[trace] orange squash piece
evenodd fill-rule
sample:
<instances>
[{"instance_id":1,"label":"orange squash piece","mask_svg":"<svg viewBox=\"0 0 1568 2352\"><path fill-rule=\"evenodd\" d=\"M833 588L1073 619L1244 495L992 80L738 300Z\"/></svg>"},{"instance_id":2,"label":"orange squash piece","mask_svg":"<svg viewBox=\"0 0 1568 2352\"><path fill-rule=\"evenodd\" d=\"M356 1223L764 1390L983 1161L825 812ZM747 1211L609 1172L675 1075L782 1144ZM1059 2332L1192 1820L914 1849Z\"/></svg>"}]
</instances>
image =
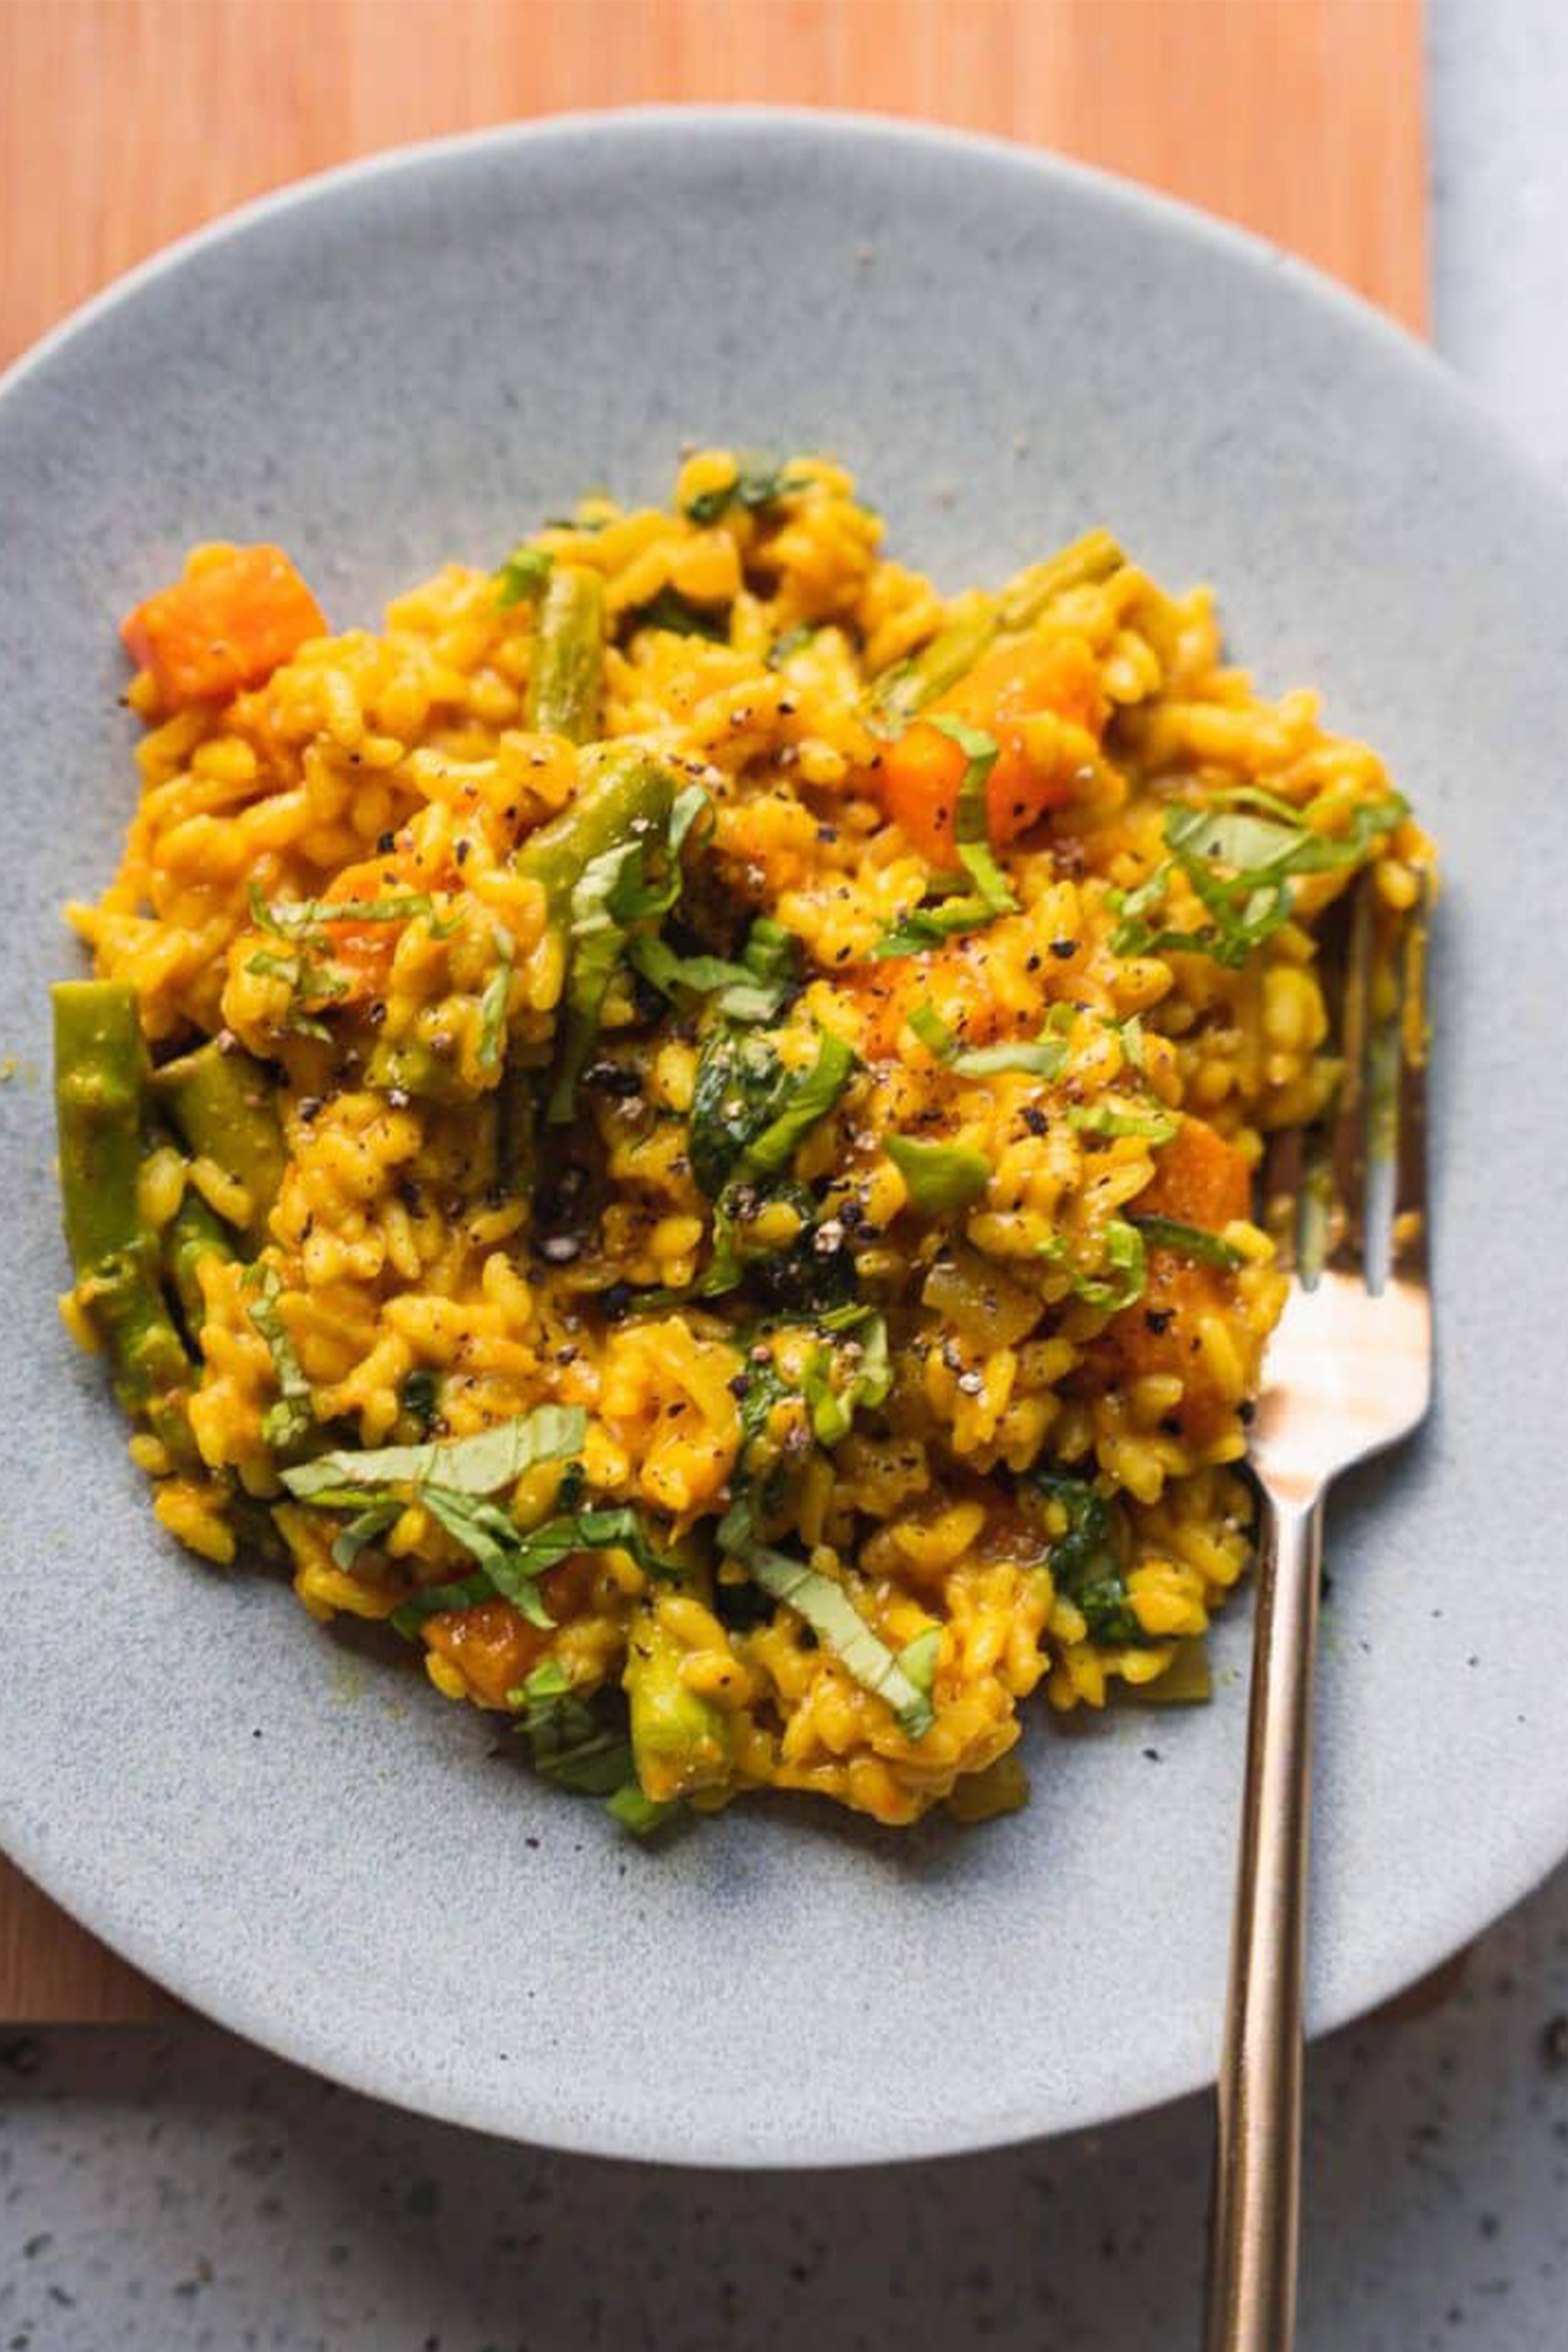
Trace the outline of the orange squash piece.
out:
<instances>
[{"instance_id":1,"label":"orange squash piece","mask_svg":"<svg viewBox=\"0 0 1568 2352\"><path fill-rule=\"evenodd\" d=\"M993 849L1004 847L1074 796L1073 777L1037 766L1027 755L1024 720L1045 711L1073 720L1097 735L1105 721L1098 673L1089 647L1079 637L1032 638L996 648L883 752L878 771L883 804L920 851L938 869L956 867L956 807L968 760L960 745L930 720L940 716L954 717L990 734L999 748L986 787L988 832Z\"/></svg>"},{"instance_id":2,"label":"orange squash piece","mask_svg":"<svg viewBox=\"0 0 1568 2352\"><path fill-rule=\"evenodd\" d=\"M1099 1347L1114 1351L1116 1377L1128 1383L1148 1373L1174 1373L1183 1380L1185 1392L1175 1417L1184 1436L1200 1443L1215 1434L1229 1408L1208 1374L1198 1336L1198 1319L1206 1312L1224 1310L1231 1301L1232 1274L1167 1247L1149 1246L1146 1291L1138 1302L1112 1318ZM1154 1180L1130 1205L1131 1215L1158 1214L1211 1232L1250 1212L1250 1177L1245 1158L1207 1123L1188 1115L1171 1142L1158 1154Z\"/></svg>"},{"instance_id":3,"label":"orange squash piece","mask_svg":"<svg viewBox=\"0 0 1568 2352\"><path fill-rule=\"evenodd\" d=\"M287 555L277 546L215 544L192 551L180 581L145 600L123 622L121 636L135 662L151 672L165 710L223 698L260 683L306 641L326 633L327 624L318 604Z\"/></svg>"},{"instance_id":4,"label":"orange squash piece","mask_svg":"<svg viewBox=\"0 0 1568 2352\"><path fill-rule=\"evenodd\" d=\"M530 1625L511 1602L499 1598L430 1617L422 1629L428 1646L460 1669L479 1702L494 1708L505 1707L507 1691L520 1684L549 1647L550 1633ZM591 1592L596 1564L590 1556L578 1554L540 1578L540 1593L549 1614L558 1622L580 1611Z\"/></svg>"}]
</instances>

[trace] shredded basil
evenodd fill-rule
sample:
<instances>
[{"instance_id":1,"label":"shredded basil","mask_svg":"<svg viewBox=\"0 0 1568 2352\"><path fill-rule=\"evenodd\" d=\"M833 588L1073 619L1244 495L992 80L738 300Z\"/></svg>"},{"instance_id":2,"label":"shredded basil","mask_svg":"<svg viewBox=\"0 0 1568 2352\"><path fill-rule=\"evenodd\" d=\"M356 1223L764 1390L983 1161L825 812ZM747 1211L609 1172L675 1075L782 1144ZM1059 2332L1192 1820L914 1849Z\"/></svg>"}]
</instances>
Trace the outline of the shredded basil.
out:
<instances>
[{"instance_id":1,"label":"shredded basil","mask_svg":"<svg viewBox=\"0 0 1568 2352\"><path fill-rule=\"evenodd\" d=\"M1051 1080L1059 1076L1067 1060L1067 1046L1059 1039L996 1044L956 1053L951 1065L956 1075L978 1077L1014 1072L1028 1073Z\"/></svg>"},{"instance_id":2,"label":"shredded basil","mask_svg":"<svg viewBox=\"0 0 1568 2352\"><path fill-rule=\"evenodd\" d=\"M406 1638L412 1638L421 1625L429 1616L460 1610L479 1605L494 1598L494 1589L488 1575L480 1574L422 1588L394 1610L388 1622Z\"/></svg>"},{"instance_id":3,"label":"shredded basil","mask_svg":"<svg viewBox=\"0 0 1568 2352\"><path fill-rule=\"evenodd\" d=\"M982 902L996 915L1017 911L1017 901L999 864L990 840L987 784L1001 748L992 736L949 715L931 715L924 722L954 741L965 754L967 766L958 789L955 826L956 854Z\"/></svg>"},{"instance_id":4,"label":"shredded basil","mask_svg":"<svg viewBox=\"0 0 1568 2352\"><path fill-rule=\"evenodd\" d=\"M498 958L480 998L481 1029L477 1056L481 1068L493 1069L500 1067L505 1047L508 995L516 946L511 932L499 923L492 928L492 940Z\"/></svg>"},{"instance_id":5,"label":"shredded basil","mask_svg":"<svg viewBox=\"0 0 1568 2352\"><path fill-rule=\"evenodd\" d=\"M1158 1145L1170 1141L1177 1134L1181 1121L1163 1111L1137 1111L1122 1109L1107 1103L1071 1106L1068 1111L1069 1123L1076 1129L1109 1138L1130 1136L1141 1137Z\"/></svg>"},{"instance_id":6,"label":"shredded basil","mask_svg":"<svg viewBox=\"0 0 1568 2352\"><path fill-rule=\"evenodd\" d=\"M1165 1248L1226 1270L1233 1269L1242 1262L1241 1253L1217 1233L1158 1215L1142 1215L1131 1210L1130 1218L1149 1248Z\"/></svg>"},{"instance_id":7,"label":"shredded basil","mask_svg":"<svg viewBox=\"0 0 1568 2352\"><path fill-rule=\"evenodd\" d=\"M255 883L250 884L249 906L255 927L291 943L305 940L320 945L319 934L329 923L400 922L434 912L434 900L428 892L390 893L375 898L341 900L315 899L267 902Z\"/></svg>"},{"instance_id":8,"label":"shredded basil","mask_svg":"<svg viewBox=\"0 0 1568 2352\"><path fill-rule=\"evenodd\" d=\"M303 1442L315 1426L310 1387L278 1304L282 1287L275 1267L264 1266L255 1278L260 1294L247 1305L248 1318L267 1343L279 1394L264 1414L261 1431L267 1445L281 1452Z\"/></svg>"},{"instance_id":9,"label":"shredded basil","mask_svg":"<svg viewBox=\"0 0 1568 2352\"><path fill-rule=\"evenodd\" d=\"M587 1413L578 1406L544 1405L461 1440L327 1454L281 1473L290 1491L299 1500L318 1503L329 1493L368 1487L435 1484L457 1494L489 1495L514 1484L526 1471L542 1461L565 1458L580 1452L587 1428Z\"/></svg>"},{"instance_id":10,"label":"shredded basil","mask_svg":"<svg viewBox=\"0 0 1568 2352\"><path fill-rule=\"evenodd\" d=\"M534 1626L547 1630L553 1624L537 1591L538 1579L575 1553L625 1550L647 1574L674 1577L680 1573L652 1544L636 1512L627 1507L591 1509L560 1515L526 1533L520 1533L507 1513L496 1505L427 1484L420 1488L418 1499L443 1527L478 1561L488 1590L508 1599ZM393 1613L395 1629L408 1633L426 1613L428 1594L421 1594Z\"/></svg>"},{"instance_id":11,"label":"shredded basil","mask_svg":"<svg viewBox=\"0 0 1568 2352\"><path fill-rule=\"evenodd\" d=\"M860 1335L841 1349L823 1343L814 1351L804 1373L802 1392L817 1442L827 1448L839 1443L850 1431L858 1407L874 1408L885 1402L891 1387L892 1374L885 1324L882 1314L872 1312L860 1314L854 1328ZM833 1376L836 1367L848 1367L841 1385L835 1388Z\"/></svg>"},{"instance_id":12,"label":"shredded basil","mask_svg":"<svg viewBox=\"0 0 1568 2352\"><path fill-rule=\"evenodd\" d=\"M750 986L750 978L743 967L713 955L680 956L659 934L642 934L632 939L627 955L635 968L664 995L672 996L679 988L699 994L707 995L731 985Z\"/></svg>"},{"instance_id":13,"label":"shredded basil","mask_svg":"<svg viewBox=\"0 0 1568 2352\"><path fill-rule=\"evenodd\" d=\"M862 1688L885 1700L907 1736L918 1740L930 1729L936 1717L929 1692L919 1687L897 1657L861 1615L841 1586L821 1572L770 1548L761 1547L752 1551L744 1563L753 1579L778 1599L793 1608Z\"/></svg>"},{"instance_id":14,"label":"shredded basil","mask_svg":"<svg viewBox=\"0 0 1568 2352\"><path fill-rule=\"evenodd\" d=\"M1071 1265L1065 1241L1054 1234L1040 1245L1039 1254L1051 1262L1069 1265L1074 1294L1087 1304L1107 1312L1119 1312L1134 1303L1146 1288L1146 1259L1144 1238L1137 1226L1119 1218L1111 1219L1104 1231L1104 1272L1088 1274Z\"/></svg>"},{"instance_id":15,"label":"shredded basil","mask_svg":"<svg viewBox=\"0 0 1568 2352\"><path fill-rule=\"evenodd\" d=\"M767 656L767 668L776 672L799 650L811 642L817 632L813 624L798 623L786 629L774 640Z\"/></svg>"},{"instance_id":16,"label":"shredded basil","mask_svg":"<svg viewBox=\"0 0 1568 2352\"><path fill-rule=\"evenodd\" d=\"M981 896L950 897L932 906L921 906L905 910L895 923L871 949L872 959L881 960L923 953L954 935L987 927L997 919L997 909Z\"/></svg>"},{"instance_id":17,"label":"shredded basil","mask_svg":"<svg viewBox=\"0 0 1568 2352\"><path fill-rule=\"evenodd\" d=\"M934 1056L957 1075L980 1077L1018 1071L1054 1080L1065 1065L1069 1048L1059 1037L994 1044L974 1049L960 1049L957 1039L929 1002L921 1002L908 1016L909 1027Z\"/></svg>"},{"instance_id":18,"label":"shredded basil","mask_svg":"<svg viewBox=\"0 0 1568 2352\"><path fill-rule=\"evenodd\" d=\"M992 1172L986 1156L963 1146L892 1134L884 1138L884 1149L903 1177L912 1206L922 1214L940 1215L964 1206L983 1194Z\"/></svg>"},{"instance_id":19,"label":"shredded basil","mask_svg":"<svg viewBox=\"0 0 1568 2352\"><path fill-rule=\"evenodd\" d=\"M394 1525L405 1507L398 1499L388 1498L370 1505L339 1529L331 1547L331 1557L335 1565L346 1572L350 1571L362 1551Z\"/></svg>"},{"instance_id":20,"label":"shredded basil","mask_svg":"<svg viewBox=\"0 0 1568 2352\"><path fill-rule=\"evenodd\" d=\"M1407 803L1397 795L1353 809L1348 834L1331 835L1315 829L1311 820L1321 801L1301 810L1259 787L1241 787L1199 808L1181 803L1167 810L1163 830L1170 854L1131 893L1113 893L1109 901L1121 919L1110 944L1117 955L1196 952L1234 969L1291 917L1291 878L1310 873L1348 870L1363 863L1375 838L1393 830L1407 814ZM1171 876L1180 870L1212 921L1207 928L1190 932L1157 928L1149 919L1166 897Z\"/></svg>"},{"instance_id":21,"label":"shredded basil","mask_svg":"<svg viewBox=\"0 0 1568 2352\"><path fill-rule=\"evenodd\" d=\"M938 1061L945 1064L951 1063L959 1049L956 1038L929 1001L922 1001L908 1015L908 1027Z\"/></svg>"},{"instance_id":22,"label":"shredded basil","mask_svg":"<svg viewBox=\"0 0 1568 2352\"><path fill-rule=\"evenodd\" d=\"M301 1001L323 1005L342 998L348 992L345 979L302 950L284 956L269 950L258 950L246 958L246 971L284 980L291 992L291 1002L283 1026L291 1032L330 1043L331 1033L324 1022L300 1009Z\"/></svg>"},{"instance_id":23,"label":"shredded basil","mask_svg":"<svg viewBox=\"0 0 1568 2352\"><path fill-rule=\"evenodd\" d=\"M916 1688L929 1698L932 1690L941 1641L941 1627L932 1624L912 1638L897 1655L897 1663Z\"/></svg>"},{"instance_id":24,"label":"shredded basil","mask_svg":"<svg viewBox=\"0 0 1568 2352\"><path fill-rule=\"evenodd\" d=\"M623 956L629 950L634 924L669 913L680 897L683 880L682 859L685 839L711 804L700 786L690 785L675 795L662 836L635 834L588 861L571 893L565 1031L546 1110L547 1123L564 1124L575 1115L577 1083L598 1037L604 1003ZM650 880L647 863L653 849L660 853L663 876Z\"/></svg>"}]
</instances>

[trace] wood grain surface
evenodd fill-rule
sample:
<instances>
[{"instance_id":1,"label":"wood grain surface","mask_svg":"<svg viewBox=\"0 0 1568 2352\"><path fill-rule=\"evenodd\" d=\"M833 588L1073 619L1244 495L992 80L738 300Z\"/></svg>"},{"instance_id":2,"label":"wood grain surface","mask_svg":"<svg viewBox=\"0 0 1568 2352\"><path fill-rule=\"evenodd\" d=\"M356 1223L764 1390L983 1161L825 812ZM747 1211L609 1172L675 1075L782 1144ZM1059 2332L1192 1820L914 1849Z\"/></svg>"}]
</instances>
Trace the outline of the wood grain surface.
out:
<instances>
[{"instance_id":1,"label":"wood grain surface","mask_svg":"<svg viewBox=\"0 0 1568 2352\"><path fill-rule=\"evenodd\" d=\"M176 236L267 189L386 145L553 111L652 101L777 101L919 115L1052 148L1157 185L1263 232L1336 275L1420 330L1428 317L1420 0L0 0L0 364L111 279ZM0 1859L0 2019L104 2021L154 2016L169 2000L104 1951Z\"/></svg>"}]
</instances>

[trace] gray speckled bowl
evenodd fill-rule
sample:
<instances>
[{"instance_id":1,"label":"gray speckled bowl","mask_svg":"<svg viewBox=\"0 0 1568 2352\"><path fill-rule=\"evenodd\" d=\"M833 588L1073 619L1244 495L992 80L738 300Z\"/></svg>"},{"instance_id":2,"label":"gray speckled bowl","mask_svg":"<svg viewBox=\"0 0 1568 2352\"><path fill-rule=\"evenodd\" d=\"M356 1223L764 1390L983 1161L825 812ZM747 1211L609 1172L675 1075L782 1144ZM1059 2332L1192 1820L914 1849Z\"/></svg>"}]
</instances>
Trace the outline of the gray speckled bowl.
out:
<instances>
[{"instance_id":1,"label":"gray speckled bowl","mask_svg":"<svg viewBox=\"0 0 1568 2352\"><path fill-rule=\"evenodd\" d=\"M10 976L3 1048L21 1060L3 1100L6 1224L0 1421L6 1432L0 1828L22 1866L144 1968L240 2031L367 2090L495 2131L587 2149L741 2165L914 2156L1087 2123L1197 2085L1217 2053L1243 1718L1244 1607L1224 1630L1216 1705L1032 1734L1035 1806L982 1832L883 1835L789 1806L750 1805L648 1853L586 1810L489 1761L494 1728L312 1632L284 1588L200 1566L159 1536L100 1372L62 1335L44 985L75 961L54 908L107 875L133 792L115 620L197 537L281 538L345 624L455 551L484 560L584 481L659 489L683 437L836 447L860 470L906 554L952 583L995 576L1100 518L1167 579L1219 582L1237 649L1270 687L1319 681L1335 722L1375 739L1444 845L1436 1192L1443 1348L1438 1413L1421 1443L1346 1491L1333 1516L1313 1947L1313 2020L1322 2028L1392 1993L1526 1890L1568 1843L1568 1578L1562 1572L1560 1377L1568 1311L1560 923L1568 518L1433 362L1367 310L1266 249L1128 188L1003 147L850 120L743 113L575 120L389 157L259 206L129 279L31 356L0 397L0 647L7 738L0 869Z\"/></svg>"}]
</instances>

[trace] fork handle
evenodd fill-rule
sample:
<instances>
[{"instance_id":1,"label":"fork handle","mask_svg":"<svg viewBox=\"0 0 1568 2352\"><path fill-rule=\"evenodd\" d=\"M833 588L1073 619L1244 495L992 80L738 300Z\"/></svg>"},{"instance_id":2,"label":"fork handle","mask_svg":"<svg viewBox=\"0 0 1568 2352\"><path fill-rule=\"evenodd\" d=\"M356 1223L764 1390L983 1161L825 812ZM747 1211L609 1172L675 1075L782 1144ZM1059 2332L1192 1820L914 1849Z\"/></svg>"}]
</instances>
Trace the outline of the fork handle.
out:
<instances>
[{"instance_id":1,"label":"fork handle","mask_svg":"<svg viewBox=\"0 0 1568 2352\"><path fill-rule=\"evenodd\" d=\"M1218 2080L1217 2155L1211 2229L1206 2352L1290 2352L1295 2326L1300 2198L1304 1936L1313 1737L1313 1698L1322 1544L1322 1495L1296 1501L1270 1498L1268 1540L1257 1592L1247 1752L1224 2050Z\"/></svg>"}]
</instances>

